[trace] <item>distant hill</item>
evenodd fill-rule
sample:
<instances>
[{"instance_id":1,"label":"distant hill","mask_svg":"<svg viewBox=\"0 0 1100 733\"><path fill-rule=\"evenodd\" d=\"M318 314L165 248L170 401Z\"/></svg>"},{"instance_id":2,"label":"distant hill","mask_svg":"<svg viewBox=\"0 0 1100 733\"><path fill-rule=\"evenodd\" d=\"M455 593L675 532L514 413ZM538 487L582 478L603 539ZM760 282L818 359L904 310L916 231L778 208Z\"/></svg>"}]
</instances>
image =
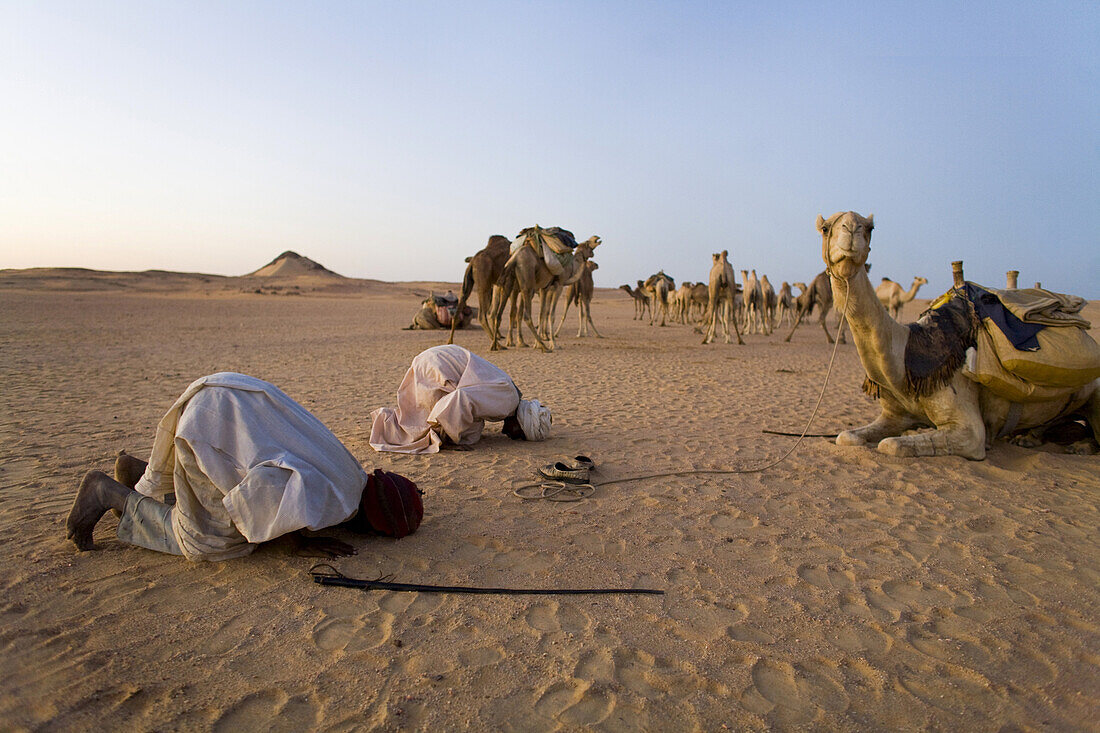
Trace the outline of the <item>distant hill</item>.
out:
<instances>
[{"instance_id":1,"label":"distant hill","mask_svg":"<svg viewBox=\"0 0 1100 733\"><path fill-rule=\"evenodd\" d=\"M304 275L323 276L338 278L345 277L326 268L320 264L308 258L291 251L286 251L264 266L246 275L246 277L295 277Z\"/></svg>"}]
</instances>

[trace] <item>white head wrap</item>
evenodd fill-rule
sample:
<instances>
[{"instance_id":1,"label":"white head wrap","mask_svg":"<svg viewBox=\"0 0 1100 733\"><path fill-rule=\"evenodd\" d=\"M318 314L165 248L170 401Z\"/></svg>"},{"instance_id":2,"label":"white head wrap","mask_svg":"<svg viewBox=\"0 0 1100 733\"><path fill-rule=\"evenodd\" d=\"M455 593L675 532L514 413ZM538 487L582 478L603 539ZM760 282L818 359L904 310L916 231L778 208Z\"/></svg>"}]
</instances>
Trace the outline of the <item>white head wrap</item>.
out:
<instances>
[{"instance_id":1,"label":"white head wrap","mask_svg":"<svg viewBox=\"0 0 1100 733\"><path fill-rule=\"evenodd\" d=\"M551 411L537 400L527 400L521 399L516 412L516 417L528 441L541 441L546 439L549 435L552 418Z\"/></svg>"}]
</instances>

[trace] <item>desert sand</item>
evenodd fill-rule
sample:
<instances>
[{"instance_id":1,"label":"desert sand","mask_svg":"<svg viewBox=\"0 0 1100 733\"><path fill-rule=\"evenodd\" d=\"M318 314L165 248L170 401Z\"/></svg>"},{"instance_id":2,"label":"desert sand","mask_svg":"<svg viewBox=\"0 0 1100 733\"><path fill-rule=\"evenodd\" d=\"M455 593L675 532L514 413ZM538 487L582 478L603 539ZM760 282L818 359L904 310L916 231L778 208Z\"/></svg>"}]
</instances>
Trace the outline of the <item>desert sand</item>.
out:
<instances>
[{"instance_id":1,"label":"desert sand","mask_svg":"<svg viewBox=\"0 0 1100 733\"><path fill-rule=\"evenodd\" d=\"M81 270L0 271L0 583L0 728L7 730L442 730L693 730L786 728L983 730L1096 729L1100 682L1100 459L997 443L983 463L956 458L898 459L816 438L805 440L787 460L762 473L649 480L603 487L577 504L519 500L510 492L541 464L582 453L596 458L595 482L657 472L758 466L779 458L794 441L761 430L800 431L815 403L832 349L815 323L801 328L789 345L778 334L704 346L688 326L655 327L632 319L633 303L622 291L598 290L591 311L604 339L578 339L572 313L554 354L516 349L490 354L482 330L459 331L456 341L497 363L555 412L553 437L545 443L512 442L492 426L474 451L421 456L374 453L368 444L370 410L390 403L412 357L447 334L403 330L431 284L389 284L298 272L272 280L169 273L104 274ZM332 562L347 575L409 582L524 587L647 587L665 589L665 596L468 596L350 590L315 586L306 571L313 563L276 542L245 559L198 564L121 544L110 515L96 527L98 551L79 553L65 538L64 521L80 478L90 468L109 470L119 449L147 456L157 420L193 378L227 369L272 381L320 417L365 465L405 473L425 491L425 519L418 532L401 540L332 533L359 548L359 555ZM867 423L878 410L859 390L863 375L854 346L841 346L814 433ZM916 318L926 299L907 304L903 318Z\"/></svg>"}]
</instances>

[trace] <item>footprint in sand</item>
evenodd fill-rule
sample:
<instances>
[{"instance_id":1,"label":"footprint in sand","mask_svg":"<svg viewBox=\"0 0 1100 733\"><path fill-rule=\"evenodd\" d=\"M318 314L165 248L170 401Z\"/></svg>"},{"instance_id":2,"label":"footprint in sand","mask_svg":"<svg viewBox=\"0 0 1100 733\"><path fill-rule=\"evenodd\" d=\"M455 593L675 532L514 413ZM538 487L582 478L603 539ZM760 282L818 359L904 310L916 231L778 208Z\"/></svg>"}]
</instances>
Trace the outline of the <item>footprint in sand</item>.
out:
<instances>
[{"instance_id":1,"label":"footprint in sand","mask_svg":"<svg viewBox=\"0 0 1100 733\"><path fill-rule=\"evenodd\" d=\"M314 628L312 632L313 641L319 648L329 651L343 651L352 652L375 648L386 642L391 637L394 615L378 613L372 614L365 619L359 618L336 617L323 619Z\"/></svg>"},{"instance_id":2,"label":"footprint in sand","mask_svg":"<svg viewBox=\"0 0 1100 733\"><path fill-rule=\"evenodd\" d=\"M551 633L562 631L569 633L578 633L587 629L590 623L588 616L570 604L560 604L552 601L536 604L526 613L525 620L531 628L546 633Z\"/></svg>"},{"instance_id":3,"label":"footprint in sand","mask_svg":"<svg viewBox=\"0 0 1100 733\"><path fill-rule=\"evenodd\" d=\"M553 720L557 718L560 714L578 702L587 684L570 681L556 681L549 686L539 697L535 703L534 708L535 713Z\"/></svg>"},{"instance_id":4,"label":"footprint in sand","mask_svg":"<svg viewBox=\"0 0 1100 733\"><path fill-rule=\"evenodd\" d=\"M876 655L881 655L889 652L893 646L893 639L888 635L877 629L865 624L857 624L857 625L831 629L826 635L826 639L836 647L852 654L865 653Z\"/></svg>"},{"instance_id":5,"label":"footprint in sand","mask_svg":"<svg viewBox=\"0 0 1100 733\"><path fill-rule=\"evenodd\" d=\"M759 520L755 517L733 509L731 512L727 513L716 514L710 518L709 522L712 527L720 531L725 531L755 527L759 524Z\"/></svg>"},{"instance_id":6,"label":"footprint in sand","mask_svg":"<svg viewBox=\"0 0 1100 733\"><path fill-rule=\"evenodd\" d=\"M225 654L242 642L248 639L251 632L255 631L255 626L243 616L235 616L226 621L212 634L204 640L197 648L200 653L207 656L219 656Z\"/></svg>"},{"instance_id":7,"label":"footprint in sand","mask_svg":"<svg viewBox=\"0 0 1100 733\"><path fill-rule=\"evenodd\" d=\"M558 721L568 726L583 729L588 729L592 726L596 725L608 717L615 707L616 697L608 685L599 683L587 687L583 692L579 700L562 712L558 717Z\"/></svg>"},{"instance_id":8,"label":"footprint in sand","mask_svg":"<svg viewBox=\"0 0 1100 733\"><path fill-rule=\"evenodd\" d=\"M802 579L814 586L825 589L850 590L855 589L855 577L852 572L838 568L804 564L797 569L797 573Z\"/></svg>"},{"instance_id":9,"label":"footprint in sand","mask_svg":"<svg viewBox=\"0 0 1100 733\"><path fill-rule=\"evenodd\" d=\"M768 715L779 725L798 725L813 721L826 711L833 714L844 711L849 705L849 698L833 669L822 663L810 663L795 667L784 661L762 658L755 663L751 672L752 686L743 693L742 700L746 707L755 712Z\"/></svg>"},{"instance_id":10,"label":"footprint in sand","mask_svg":"<svg viewBox=\"0 0 1100 733\"><path fill-rule=\"evenodd\" d=\"M609 650L601 648L586 652L579 659L574 669L574 677L592 682L599 681L612 681L615 668L614 661Z\"/></svg>"},{"instance_id":11,"label":"footprint in sand","mask_svg":"<svg viewBox=\"0 0 1100 733\"><path fill-rule=\"evenodd\" d=\"M466 668L474 668L486 666L497 663L504 658L504 654L501 648L494 646L486 646L475 649L459 652L458 659L462 666Z\"/></svg>"},{"instance_id":12,"label":"footprint in sand","mask_svg":"<svg viewBox=\"0 0 1100 733\"><path fill-rule=\"evenodd\" d=\"M246 696L229 708L212 726L215 733L235 733L236 731L262 729L269 731L281 731L294 732L316 728L318 721L318 709L315 703L303 696L289 698L282 690L264 690Z\"/></svg>"},{"instance_id":13,"label":"footprint in sand","mask_svg":"<svg viewBox=\"0 0 1100 733\"><path fill-rule=\"evenodd\" d=\"M761 644L771 644L775 641L774 637L765 632L742 623L738 623L729 627L726 632L731 639L742 642Z\"/></svg>"},{"instance_id":14,"label":"footprint in sand","mask_svg":"<svg viewBox=\"0 0 1100 733\"><path fill-rule=\"evenodd\" d=\"M956 715L979 716L987 721L1005 705L1005 700L991 688L987 679L976 672L948 664L937 664L930 668L912 669L901 669L898 680L904 689L927 704Z\"/></svg>"}]
</instances>

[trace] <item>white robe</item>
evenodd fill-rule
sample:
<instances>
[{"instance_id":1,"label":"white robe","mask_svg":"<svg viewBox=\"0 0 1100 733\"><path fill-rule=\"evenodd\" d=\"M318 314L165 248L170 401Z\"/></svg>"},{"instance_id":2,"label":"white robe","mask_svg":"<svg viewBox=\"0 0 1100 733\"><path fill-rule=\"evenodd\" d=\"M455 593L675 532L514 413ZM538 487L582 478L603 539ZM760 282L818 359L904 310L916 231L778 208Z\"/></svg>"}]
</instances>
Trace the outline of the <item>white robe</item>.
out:
<instances>
[{"instance_id":1,"label":"white robe","mask_svg":"<svg viewBox=\"0 0 1100 733\"><path fill-rule=\"evenodd\" d=\"M159 422L149 465L135 489L160 501L174 492L176 501L172 519L173 531L184 555L190 559L221 560L248 554L257 544L305 527L314 531L341 523L355 515L367 476L361 465L322 422L276 387L253 377L227 372L204 377L192 383Z\"/></svg>"},{"instance_id":2,"label":"white robe","mask_svg":"<svg viewBox=\"0 0 1100 733\"><path fill-rule=\"evenodd\" d=\"M521 395L507 372L458 345L443 345L430 348L416 356L399 387L396 408L380 408L372 412L372 427L369 442L375 450L418 454L438 452L444 433L459 445L471 445L479 440L486 420L502 420L515 412Z\"/></svg>"}]
</instances>

